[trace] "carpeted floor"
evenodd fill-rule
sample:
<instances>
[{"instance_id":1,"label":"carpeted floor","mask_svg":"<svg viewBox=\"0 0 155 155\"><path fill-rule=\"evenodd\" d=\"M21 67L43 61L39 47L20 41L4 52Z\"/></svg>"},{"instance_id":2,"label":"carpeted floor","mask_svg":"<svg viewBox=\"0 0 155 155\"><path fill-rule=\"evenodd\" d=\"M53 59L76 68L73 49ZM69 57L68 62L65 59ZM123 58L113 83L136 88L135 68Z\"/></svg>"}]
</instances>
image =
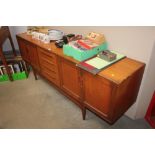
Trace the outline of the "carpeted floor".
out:
<instances>
[{"instance_id":1,"label":"carpeted floor","mask_svg":"<svg viewBox=\"0 0 155 155\"><path fill-rule=\"evenodd\" d=\"M87 116L85 121L82 120L82 116L81 111L76 105L67 98L61 94L55 89L51 86L45 81L39 77L39 80L35 81L33 76L31 72L29 79L24 80L11 82L4 82L0 83L0 128L5 129L19 128L20 129L24 128L29 129L55 128L62 129L92 129L125 129L136 128L134 129L143 128L150 128L147 122L143 119L134 121L129 118L125 116L122 117L112 126L108 124L103 120L98 117L91 112L87 110Z\"/></svg>"}]
</instances>

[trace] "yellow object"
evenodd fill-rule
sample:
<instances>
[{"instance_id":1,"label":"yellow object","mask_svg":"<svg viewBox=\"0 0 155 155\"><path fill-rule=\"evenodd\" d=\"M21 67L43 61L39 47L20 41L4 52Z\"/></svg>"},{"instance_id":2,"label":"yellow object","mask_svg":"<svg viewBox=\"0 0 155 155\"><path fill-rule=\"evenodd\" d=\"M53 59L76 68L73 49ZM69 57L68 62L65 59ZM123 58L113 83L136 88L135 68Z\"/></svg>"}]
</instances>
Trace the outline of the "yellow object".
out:
<instances>
[{"instance_id":1,"label":"yellow object","mask_svg":"<svg viewBox=\"0 0 155 155\"><path fill-rule=\"evenodd\" d=\"M90 33L85 37L88 39L94 42L94 43L101 44L105 42L105 38L103 34L92 32Z\"/></svg>"},{"instance_id":2,"label":"yellow object","mask_svg":"<svg viewBox=\"0 0 155 155\"><path fill-rule=\"evenodd\" d=\"M40 28L39 27L38 32L46 34L48 34L48 30L50 29L46 28Z\"/></svg>"},{"instance_id":3,"label":"yellow object","mask_svg":"<svg viewBox=\"0 0 155 155\"><path fill-rule=\"evenodd\" d=\"M37 32L41 33L48 34L48 30L50 29L43 26L29 26L27 30L27 33L30 34L33 32Z\"/></svg>"}]
</instances>

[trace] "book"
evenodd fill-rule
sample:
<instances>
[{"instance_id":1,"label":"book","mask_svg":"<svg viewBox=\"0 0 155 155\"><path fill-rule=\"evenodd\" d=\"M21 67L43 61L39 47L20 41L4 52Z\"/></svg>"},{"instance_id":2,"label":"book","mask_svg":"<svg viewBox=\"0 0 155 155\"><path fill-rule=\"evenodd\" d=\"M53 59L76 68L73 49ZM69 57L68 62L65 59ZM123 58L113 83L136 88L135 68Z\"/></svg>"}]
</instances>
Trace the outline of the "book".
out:
<instances>
[{"instance_id":1,"label":"book","mask_svg":"<svg viewBox=\"0 0 155 155\"><path fill-rule=\"evenodd\" d=\"M22 61L24 71L27 71L27 69L25 61Z\"/></svg>"},{"instance_id":2,"label":"book","mask_svg":"<svg viewBox=\"0 0 155 155\"><path fill-rule=\"evenodd\" d=\"M0 66L0 76L4 74L3 73Z\"/></svg>"},{"instance_id":3,"label":"book","mask_svg":"<svg viewBox=\"0 0 155 155\"><path fill-rule=\"evenodd\" d=\"M7 72L5 66L1 66L1 69L3 74L7 74ZM12 75L14 72L14 70L12 65L8 65L9 69Z\"/></svg>"},{"instance_id":4,"label":"book","mask_svg":"<svg viewBox=\"0 0 155 155\"><path fill-rule=\"evenodd\" d=\"M24 70L22 60L21 62L20 60L19 65L21 72L25 71Z\"/></svg>"},{"instance_id":5,"label":"book","mask_svg":"<svg viewBox=\"0 0 155 155\"><path fill-rule=\"evenodd\" d=\"M13 64L13 66L15 73L21 72L19 66L19 64Z\"/></svg>"}]
</instances>

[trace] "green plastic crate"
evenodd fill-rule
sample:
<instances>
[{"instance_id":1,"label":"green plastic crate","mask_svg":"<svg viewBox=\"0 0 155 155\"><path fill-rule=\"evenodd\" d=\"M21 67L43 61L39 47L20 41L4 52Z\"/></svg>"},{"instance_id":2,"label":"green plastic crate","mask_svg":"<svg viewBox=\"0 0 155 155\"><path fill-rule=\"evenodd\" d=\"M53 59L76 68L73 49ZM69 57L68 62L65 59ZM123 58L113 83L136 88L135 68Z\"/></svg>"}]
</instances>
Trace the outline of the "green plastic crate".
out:
<instances>
[{"instance_id":1,"label":"green plastic crate","mask_svg":"<svg viewBox=\"0 0 155 155\"><path fill-rule=\"evenodd\" d=\"M13 81L14 80L20 80L28 78L27 77L26 73L24 70L23 72L17 73L12 74ZM9 79L8 75L1 75L0 78L0 82L7 81L9 81Z\"/></svg>"},{"instance_id":2,"label":"green plastic crate","mask_svg":"<svg viewBox=\"0 0 155 155\"><path fill-rule=\"evenodd\" d=\"M70 56L79 61L83 61L95 55L104 50L107 50L108 48L108 47L107 43L104 43L100 45L99 46L92 49L91 50L83 51L76 49L69 45L63 45L63 53L68 56Z\"/></svg>"},{"instance_id":3,"label":"green plastic crate","mask_svg":"<svg viewBox=\"0 0 155 155\"><path fill-rule=\"evenodd\" d=\"M10 80L9 79L8 75L0 75L0 82L6 81Z\"/></svg>"},{"instance_id":4,"label":"green plastic crate","mask_svg":"<svg viewBox=\"0 0 155 155\"><path fill-rule=\"evenodd\" d=\"M28 78L27 77L26 73L24 72L26 71L20 73L16 73L12 74L13 80L20 80Z\"/></svg>"}]
</instances>

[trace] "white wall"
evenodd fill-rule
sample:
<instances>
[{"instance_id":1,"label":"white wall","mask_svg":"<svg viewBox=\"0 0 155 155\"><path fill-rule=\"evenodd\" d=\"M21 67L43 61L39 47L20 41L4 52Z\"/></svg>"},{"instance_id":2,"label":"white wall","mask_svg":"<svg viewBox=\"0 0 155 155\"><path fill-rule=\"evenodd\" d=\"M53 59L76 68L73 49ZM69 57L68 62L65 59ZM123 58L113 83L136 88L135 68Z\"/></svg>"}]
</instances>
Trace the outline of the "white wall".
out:
<instances>
[{"instance_id":1,"label":"white wall","mask_svg":"<svg viewBox=\"0 0 155 155\"><path fill-rule=\"evenodd\" d=\"M65 32L66 33L86 34L92 31L99 32L104 34L109 45L109 49L113 50L112 49L124 54L129 57L143 62L146 63L146 66L142 82L139 93L137 99L137 100L133 106L127 111L126 115L133 119L137 118L141 118L145 115L147 108L152 96L153 92L155 89L155 81L154 83L155 75L154 69L155 65L155 47L154 43L155 39L155 27L107 27L101 26L103 27L91 26L76 26L60 27L56 26L54 27L50 27L54 29L59 29ZM10 28L16 48L18 48L17 43L15 38L15 34L25 31L26 31L27 26L23 27L10 27Z\"/></svg>"},{"instance_id":2,"label":"white wall","mask_svg":"<svg viewBox=\"0 0 155 155\"><path fill-rule=\"evenodd\" d=\"M155 90L155 43L154 41L154 45L152 49L152 53L150 54L150 58L148 63L146 67L147 67L146 70L144 78L141 89L141 92L138 97L137 102L138 103L140 104L137 104L135 118L141 118L145 114L149 104L150 100L152 97L153 93Z\"/></svg>"},{"instance_id":3,"label":"white wall","mask_svg":"<svg viewBox=\"0 0 155 155\"><path fill-rule=\"evenodd\" d=\"M109 48L112 49L114 49L129 56L130 57L146 62L149 56L148 54L149 54L152 48L153 44L155 31L155 27L109 27L105 26L101 27L102 26L97 27L89 26L91 27L85 26L87 27L80 26L82 27L73 26L75 27L51 27L54 28L59 29L67 33L74 33L87 34L92 31L99 32L103 33L105 36L109 44Z\"/></svg>"}]
</instances>

